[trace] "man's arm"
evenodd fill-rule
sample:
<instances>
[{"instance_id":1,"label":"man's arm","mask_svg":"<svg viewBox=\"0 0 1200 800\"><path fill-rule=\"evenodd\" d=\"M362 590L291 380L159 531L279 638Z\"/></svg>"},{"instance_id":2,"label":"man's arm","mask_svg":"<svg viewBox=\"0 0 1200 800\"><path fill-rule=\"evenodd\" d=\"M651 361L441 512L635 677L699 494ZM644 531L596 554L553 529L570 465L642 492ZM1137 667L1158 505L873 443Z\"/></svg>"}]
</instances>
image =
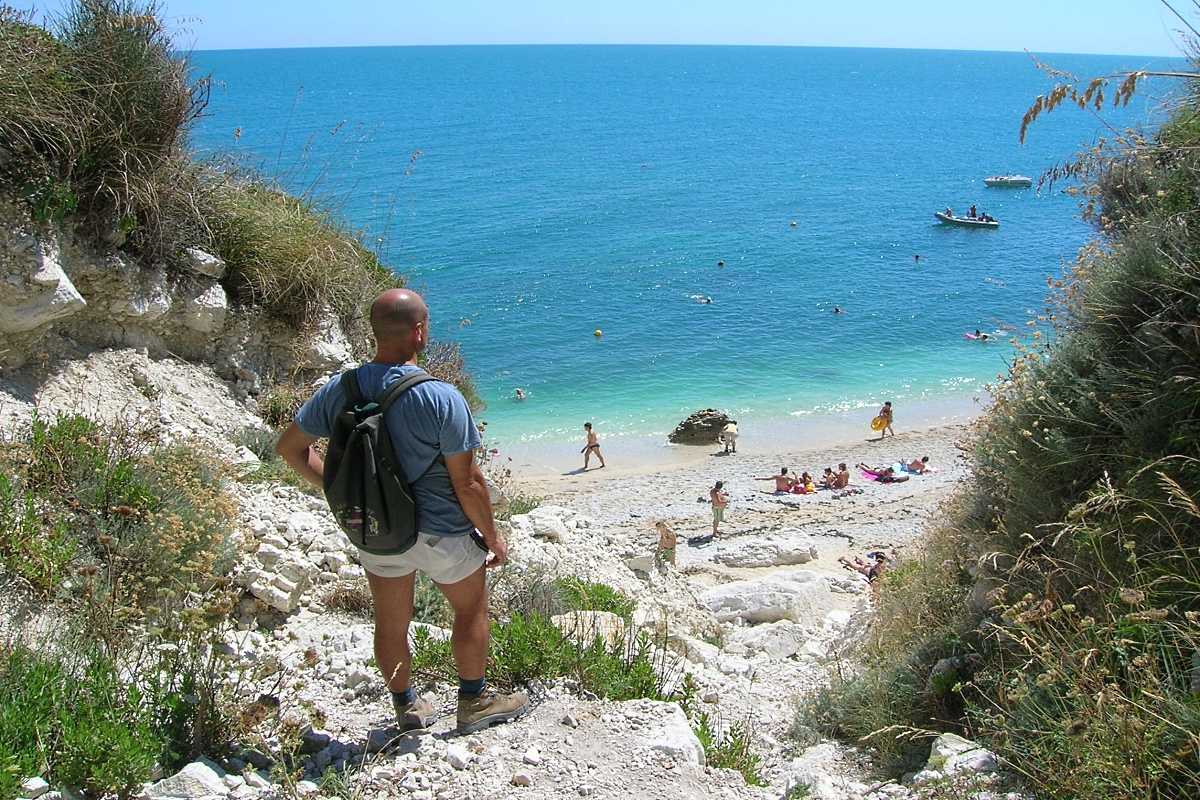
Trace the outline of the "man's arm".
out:
<instances>
[{"instance_id":1,"label":"man's arm","mask_svg":"<svg viewBox=\"0 0 1200 800\"><path fill-rule=\"evenodd\" d=\"M283 458L299 475L318 487L323 486L323 461L312 449L312 445L318 441L317 437L309 436L293 423L281 435L274 451Z\"/></svg>"},{"instance_id":2,"label":"man's arm","mask_svg":"<svg viewBox=\"0 0 1200 800\"><path fill-rule=\"evenodd\" d=\"M460 454L443 456L457 498L465 514L482 536L492 556L487 563L488 568L502 566L507 559L507 546L497 533L490 497L484 476L475 459L474 451L470 450Z\"/></svg>"}]
</instances>

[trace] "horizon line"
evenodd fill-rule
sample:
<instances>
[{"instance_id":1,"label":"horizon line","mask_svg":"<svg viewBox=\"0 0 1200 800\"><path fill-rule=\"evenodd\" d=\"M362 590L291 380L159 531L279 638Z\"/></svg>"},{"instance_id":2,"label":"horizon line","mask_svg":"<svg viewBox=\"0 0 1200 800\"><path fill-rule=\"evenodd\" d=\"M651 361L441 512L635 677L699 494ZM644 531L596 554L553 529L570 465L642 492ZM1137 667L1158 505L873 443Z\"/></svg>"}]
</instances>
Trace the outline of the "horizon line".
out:
<instances>
[{"instance_id":1,"label":"horizon line","mask_svg":"<svg viewBox=\"0 0 1200 800\"><path fill-rule=\"evenodd\" d=\"M687 48L833 49L888 50L923 52L993 53L1057 56L1055 55L1119 57L1155 59L1188 59L1185 54L1159 55L1140 53L1101 53L1077 51L1032 51L1028 49L995 50L989 49L911 47L856 45L761 44L699 43L589 43L585 42L567 43L534 42L530 43L458 43L366 45L303 45L244 48L215 48L193 49L186 51L192 53L242 52L301 50L385 49L408 48L482 48L583 47L606 48L637 47Z\"/></svg>"}]
</instances>

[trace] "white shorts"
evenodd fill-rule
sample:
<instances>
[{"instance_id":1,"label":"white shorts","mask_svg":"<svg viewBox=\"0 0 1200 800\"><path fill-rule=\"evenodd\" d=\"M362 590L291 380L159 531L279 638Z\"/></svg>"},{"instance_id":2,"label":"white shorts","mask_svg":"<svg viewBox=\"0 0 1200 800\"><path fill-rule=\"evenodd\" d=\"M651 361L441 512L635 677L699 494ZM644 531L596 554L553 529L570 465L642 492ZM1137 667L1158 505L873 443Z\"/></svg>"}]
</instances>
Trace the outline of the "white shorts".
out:
<instances>
[{"instance_id":1,"label":"white shorts","mask_svg":"<svg viewBox=\"0 0 1200 800\"><path fill-rule=\"evenodd\" d=\"M442 537L419 533L417 542L406 552L394 555L375 555L362 551L358 553L360 562L366 571L378 577L385 578L405 577L419 569L437 584L450 585L456 583L475 573L486 561L487 553L469 536Z\"/></svg>"}]
</instances>

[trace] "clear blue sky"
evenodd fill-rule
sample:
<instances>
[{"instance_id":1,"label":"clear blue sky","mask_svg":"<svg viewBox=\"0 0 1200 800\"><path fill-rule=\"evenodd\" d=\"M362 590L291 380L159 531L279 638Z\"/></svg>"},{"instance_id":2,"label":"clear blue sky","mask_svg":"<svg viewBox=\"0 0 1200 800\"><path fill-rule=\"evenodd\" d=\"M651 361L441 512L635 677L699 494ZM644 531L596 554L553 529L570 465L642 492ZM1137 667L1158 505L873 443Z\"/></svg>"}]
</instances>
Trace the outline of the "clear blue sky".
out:
<instances>
[{"instance_id":1,"label":"clear blue sky","mask_svg":"<svg viewBox=\"0 0 1200 800\"><path fill-rule=\"evenodd\" d=\"M341 0L164 0L165 15L185 31L179 41L196 49L458 44L571 44L575 43L716 44L924 48L1146 55L1177 55L1179 21L1157 0ZM1199 29L1200 23L1193 0L1170 0ZM61 8L62 0L33 3L40 11Z\"/></svg>"}]
</instances>

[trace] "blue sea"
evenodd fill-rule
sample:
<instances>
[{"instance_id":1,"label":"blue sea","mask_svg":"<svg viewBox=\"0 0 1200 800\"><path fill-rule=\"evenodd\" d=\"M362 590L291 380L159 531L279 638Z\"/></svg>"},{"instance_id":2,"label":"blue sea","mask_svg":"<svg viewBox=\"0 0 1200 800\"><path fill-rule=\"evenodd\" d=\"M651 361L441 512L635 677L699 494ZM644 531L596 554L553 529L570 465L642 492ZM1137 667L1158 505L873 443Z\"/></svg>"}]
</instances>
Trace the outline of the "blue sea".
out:
<instances>
[{"instance_id":1,"label":"blue sea","mask_svg":"<svg viewBox=\"0 0 1200 800\"><path fill-rule=\"evenodd\" d=\"M1060 191L985 189L982 178L999 173L1041 174L1093 142L1138 121L1153 124L1161 96L1139 96L1130 107L1097 115L1069 107L1037 120L1022 147L1017 135L1025 109L1053 84L1024 53L753 47L605 46L501 46L211 51L192 54L196 68L219 83L193 137L201 151L243 159L288 187L329 206L427 297L437 338L458 341L486 401L489 439L516 450L579 440L587 420L611 443L624 437L656 442L689 412L708 407L727 409L747 428L784 430L796 420L870 419L881 400L891 399L902 424L906 408L962 407L1004 369L1014 347L1008 343L1044 305L1048 279L1059 278L1091 235L1074 198ZM1042 56L1055 67L1090 76L1150 63L1130 56ZM949 206L963 214L973 204L1002 222L997 231L946 228L932 214ZM963 337L978 328L996 340L982 345Z\"/></svg>"}]
</instances>

